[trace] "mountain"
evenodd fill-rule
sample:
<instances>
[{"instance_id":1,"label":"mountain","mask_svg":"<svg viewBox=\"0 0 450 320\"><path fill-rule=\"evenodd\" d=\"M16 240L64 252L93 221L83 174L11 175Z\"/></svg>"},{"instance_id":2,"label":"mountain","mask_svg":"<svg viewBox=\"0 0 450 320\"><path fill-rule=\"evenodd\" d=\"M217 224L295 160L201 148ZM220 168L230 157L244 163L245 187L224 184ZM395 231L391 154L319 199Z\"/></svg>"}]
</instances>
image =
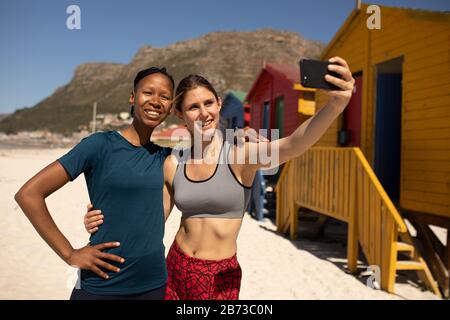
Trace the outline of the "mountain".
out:
<instances>
[{"instance_id":1,"label":"mountain","mask_svg":"<svg viewBox=\"0 0 450 320\"><path fill-rule=\"evenodd\" d=\"M248 91L264 63L290 63L295 64L303 57L317 58L324 47L324 43L305 39L297 33L266 29L249 32L213 32L195 39L179 42L163 48L147 46L142 47L128 64L100 63L88 63L77 66L71 81L64 86L59 88L51 95L32 107L18 110L4 119L0 121L0 131L9 133L42 129L68 134L79 129L83 125L87 125L92 116L92 103L97 100L97 113L116 113L129 110L128 99L134 77L139 70L152 66L165 66L177 81L189 74L197 73L206 77L222 96L227 89ZM177 122L173 118L167 122Z\"/></svg>"},{"instance_id":2,"label":"mountain","mask_svg":"<svg viewBox=\"0 0 450 320\"><path fill-rule=\"evenodd\" d=\"M9 116L11 114L0 114L0 121L5 118Z\"/></svg>"}]
</instances>

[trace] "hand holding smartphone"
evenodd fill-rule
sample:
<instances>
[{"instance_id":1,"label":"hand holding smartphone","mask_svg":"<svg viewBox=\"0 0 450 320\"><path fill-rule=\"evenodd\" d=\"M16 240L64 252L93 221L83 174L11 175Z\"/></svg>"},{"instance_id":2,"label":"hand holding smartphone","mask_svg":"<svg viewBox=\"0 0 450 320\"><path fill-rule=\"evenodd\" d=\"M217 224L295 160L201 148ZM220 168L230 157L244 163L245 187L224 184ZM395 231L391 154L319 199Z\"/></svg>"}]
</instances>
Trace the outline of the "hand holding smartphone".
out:
<instances>
[{"instance_id":1,"label":"hand holding smartphone","mask_svg":"<svg viewBox=\"0 0 450 320\"><path fill-rule=\"evenodd\" d=\"M309 88L317 88L329 90L340 90L342 89L333 84L325 80L325 75L329 74L330 75L340 79L342 78L341 75L335 72L328 70L328 65L333 64L339 65L338 64L327 61L314 60L310 59L301 59L299 63L300 65L300 72L301 86Z\"/></svg>"}]
</instances>

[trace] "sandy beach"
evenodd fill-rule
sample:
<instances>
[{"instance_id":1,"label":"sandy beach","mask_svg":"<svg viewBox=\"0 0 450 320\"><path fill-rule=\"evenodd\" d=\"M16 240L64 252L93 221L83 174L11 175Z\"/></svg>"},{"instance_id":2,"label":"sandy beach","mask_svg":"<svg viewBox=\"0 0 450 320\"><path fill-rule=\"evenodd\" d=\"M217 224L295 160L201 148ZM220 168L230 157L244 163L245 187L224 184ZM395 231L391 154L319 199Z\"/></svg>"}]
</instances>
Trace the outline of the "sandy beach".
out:
<instances>
[{"instance_id":1,"label":"sandy beach","mask_svg":"<svg viewBox=\"0 0 450 320\"><path fill-rule=\"evenodd\" d=\"M246 214L238 241L238 256L243 272L240 299L437 299L431 292L422 290L414 281L414 276L403 276L397 281L395 295L369 288L366 284L366 278L345 273L346 255L345 242L329 235L314 241L301 238L295 242L275 232L276 228L272 221L267 219L259 223ZM25 181L44 167L65 153L67 149L4 149L0 150L0 205L1 209L0 266L0 299L68 299L76 278L76 270L66 265L47 245L38 235L13 199L15 193ZM84 229L82 221L89 200L84 178L81 176L50 197L47 202L55 222L70 241L74 247L84 246L88 241L88 235ZM180 214L176 208L166 224L165 246L167 251L173 239L179 224Z\"/></svg>"}]
</instances>

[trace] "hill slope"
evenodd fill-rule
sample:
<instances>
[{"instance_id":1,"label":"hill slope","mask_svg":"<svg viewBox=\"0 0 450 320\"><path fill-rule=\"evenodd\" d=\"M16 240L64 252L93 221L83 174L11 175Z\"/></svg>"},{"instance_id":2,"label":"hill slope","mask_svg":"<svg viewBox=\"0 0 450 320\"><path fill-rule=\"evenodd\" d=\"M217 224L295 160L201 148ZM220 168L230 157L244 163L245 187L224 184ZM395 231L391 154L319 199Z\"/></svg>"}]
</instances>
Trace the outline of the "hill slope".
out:
<instances>
[{"instance_id":1,"label":"hill slope","mask_svg":"<svg viewBox=\"0 0 450 320\"><path fill-rule=\"evenodd\" d=\"M317 57L324 46L322 43L304 39L297 33L265 29L251 32L218 32L210 33L196 39L179 42L164 48L156 48L149 46L141 47L129 64L93 63L83 64L77 67L71 81L66 85L57 89L52 95L32 107L19 110L0 121L0 131L10 133L27 130L47 129L54 132L70 133L77 130L80 125L86 125L91 118L92 106L93 101L98 101L98 113L116 113L129 110L128 101L129 94L132 89L132 81L137 71L150 66L165 66L177 81L188 74L197 73L207 77L221 94L230 89L248 91L264 62L296 64L301 57Z\"/></svg>"}]
</instances>

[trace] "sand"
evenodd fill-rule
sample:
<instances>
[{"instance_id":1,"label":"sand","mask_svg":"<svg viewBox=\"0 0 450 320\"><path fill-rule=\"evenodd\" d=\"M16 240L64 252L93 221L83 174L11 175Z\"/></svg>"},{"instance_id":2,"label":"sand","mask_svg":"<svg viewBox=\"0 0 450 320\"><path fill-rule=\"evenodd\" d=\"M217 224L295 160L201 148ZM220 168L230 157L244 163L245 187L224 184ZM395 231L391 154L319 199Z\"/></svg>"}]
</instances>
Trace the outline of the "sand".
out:
<instances>
[{"instance_id":1,"label":"sand","mask_svg":"<svg viewBox=\"0 0 450 320\"><path fill-rule=\"evenodd\" d=\"M422 290L415 282L406 277L397 283L395 295L370 288L366 285L366 278L345 273L345 243L328 236L315 241L303 240L291 241L287 238L275 232L276 228L273 222L267 219L259 223L246 214L238 241L238 256L243 272L240 299L437 299L431 292ZM26 180L67 151L63 149L35 149L21 150L9 149L0 151L0 206L1 210L0 265L0 299L68 299L76 278L76 270L66 265L47 245L39 236L13 199L15 193ZM48 206L57 225L75 247L84 246L88 241L88 235L85 231L82 222L86 205L89 201L83 175L48 198ZM175 208L166 224L165 246L167 252L179 225L180 213Z\"/></svg>"}]
</instances>

